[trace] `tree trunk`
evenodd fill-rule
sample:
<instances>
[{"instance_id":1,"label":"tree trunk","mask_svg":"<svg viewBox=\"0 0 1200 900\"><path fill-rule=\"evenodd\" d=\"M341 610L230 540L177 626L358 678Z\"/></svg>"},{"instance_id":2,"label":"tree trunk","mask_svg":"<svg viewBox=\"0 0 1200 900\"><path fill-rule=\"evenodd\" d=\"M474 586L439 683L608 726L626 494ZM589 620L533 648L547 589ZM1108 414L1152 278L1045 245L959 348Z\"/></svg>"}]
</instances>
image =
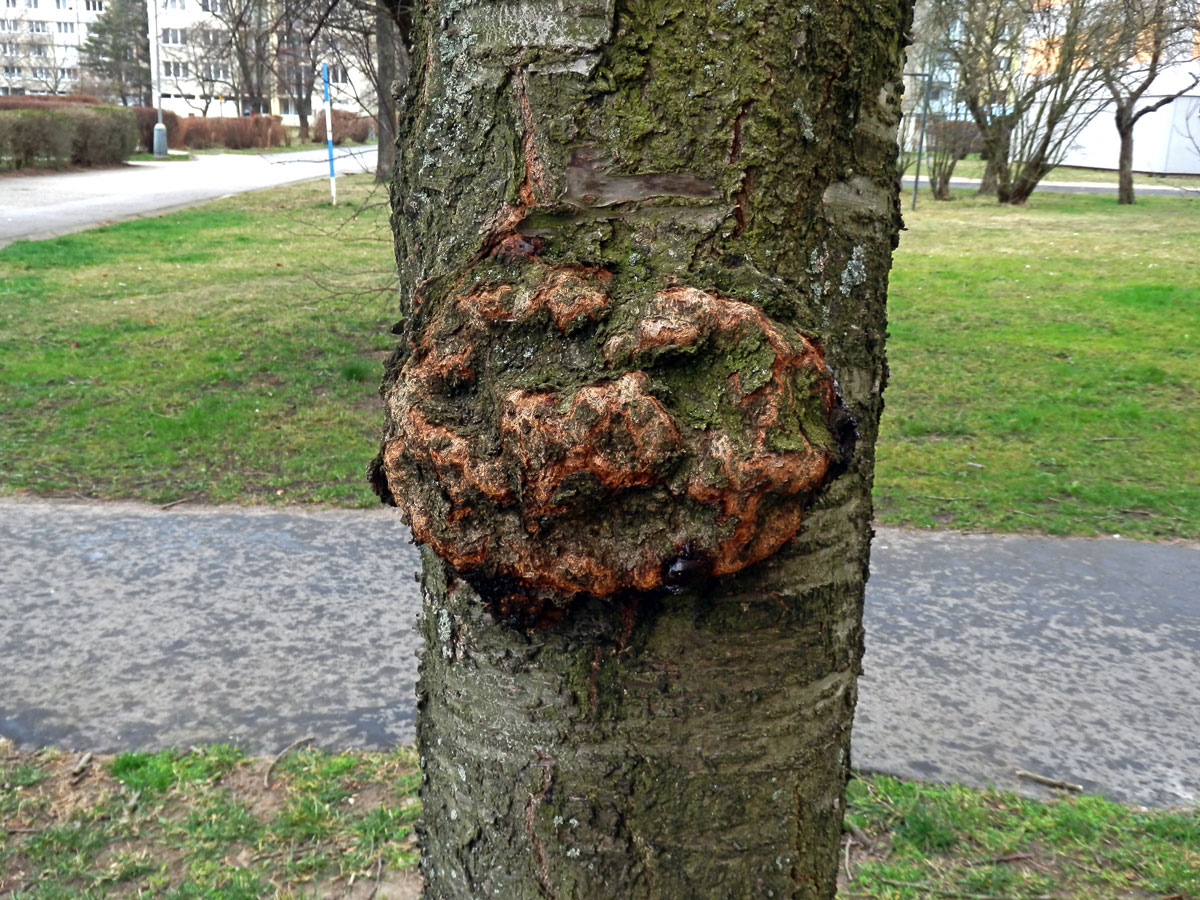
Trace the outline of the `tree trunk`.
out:
<instances>
[{"instance_id":1,"label":"tree trunk","mask_svg":"<svg viewBox=\"0 0 1200 900\"><path fill-rule=\"evenodd\" d=\"M996 195L999 187L999 180L997 174L997 164L994 156L989 155L981 181L978 193L982 195Z\"/></svg>"},{"instance_id":2,"label":"tree trunk","mask_svg":"<svg viewBox=\"0 0 1200 900\"><path fill-rule=\"evenodd\" d=\"M912 10L907 0L810 6L775 0L681 1L666 7L622 0L591 0L564 16L557 3L428 0L419 11L393 195L404 339L386 367L387 429L371 478L382 499L399 505L425 551L418 742L423 771L422 867L428 899L833 898L857 670L871 518L870 490L883 384L886 280L900 220L895 169L902 44Z\"/></svg>"},{"instance_id":3,"label":"tree trunk","mask_svg":"<svg viewBox=\"0 0 1200 900\"><path fill-rule=\"evenodd\" d=\"M395 6L387 0L376 0L375 11L376 73L377 115L377 162L375 175L377 181L385 182L390 180L395 161L396 113L395 83L399 78L398 55L400 51Z\"/></svg>"},{"instance_id":4,"label":"tree trunk","mask_svg":"<svg viewBox=\"0 0 1200 900\"><path fill-rule=\"evenodd\" d=\"M1122 205L1131 205L1135 203L1135 197L1132 166L1133 160L1133 139L1134 123L1129 115L1122 115L1122 111L1118 109L1117 118L1117 128L1120 141L1118 171L1119 175L1118 198L1118 203Z\"/></svg>"}]
</instances>

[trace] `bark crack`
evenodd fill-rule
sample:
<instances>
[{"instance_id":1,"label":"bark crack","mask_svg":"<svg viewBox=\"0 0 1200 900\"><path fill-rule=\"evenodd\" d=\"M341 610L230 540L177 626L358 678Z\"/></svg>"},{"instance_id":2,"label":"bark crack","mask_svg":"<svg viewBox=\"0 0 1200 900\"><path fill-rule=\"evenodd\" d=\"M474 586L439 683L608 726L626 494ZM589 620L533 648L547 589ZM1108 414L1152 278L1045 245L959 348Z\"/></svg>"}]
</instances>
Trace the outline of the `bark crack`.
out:
<instances>
[{"instance_id":1,"label":"bark crack","mask_svg":"<svg viewBox=\"0 0 1200 900\"><path fill-rule=\"evenodd\" d=\"M728 161L731 165L737 163L740 158L742 149L742 132L743 124L751 108L754 104L755 100L746 100L742 105L733 123L731 146L728 156Z\"/></svg>"},{"instance_id":2,"label":"bark crack","mask_svg":"<svg viewBox=\"0 0 1200 900\"><path fill-rule=\"evenodd\" d=\"M510 73L510 82L513 87L520 116L520 141L524 172L523 179L517 189L518 204L505 202L485 227L485 238L478 259L486 257L505 244L520 236L516 234L517 227L537 202L538 194L545 194L546 169L537 152L535 119L528 95L527 72L519 67Z\"/></svg>"},{"instance_id":3,"label":"bark crack","mask_svg":"<svg viewBox=\"0 0 1200 900\"><path fill-rule=\"evenodd\" d=\"M541 770L541 777L538 792L529 794L525 809L525 828L533 849L535 866L540 886L544 895L551 900L556 898L551 880L544 847L536 829L536 815L538 809L544 801L552 785L555 760L551 757L539 753L538 764Z\"/></svg>"}]
</instances>

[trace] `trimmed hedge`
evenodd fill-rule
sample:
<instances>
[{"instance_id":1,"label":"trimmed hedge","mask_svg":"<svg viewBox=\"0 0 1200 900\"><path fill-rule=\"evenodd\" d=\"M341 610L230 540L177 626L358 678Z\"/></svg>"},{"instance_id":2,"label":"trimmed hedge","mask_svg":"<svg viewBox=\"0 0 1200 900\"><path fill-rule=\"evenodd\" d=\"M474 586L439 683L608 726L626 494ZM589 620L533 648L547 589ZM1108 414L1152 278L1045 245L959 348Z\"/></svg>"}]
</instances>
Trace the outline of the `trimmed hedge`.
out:
<instances>
[{"instance_id":1,"label":"trimmed hedge","mask_svg":"<svg viewBox=\"0 0 1200 900\"><path fill-rule=\"evenodd\" d=\"M45 109L49 107L87 105L99 105L101 100L89 95L42 95L28 94L25 95L0 96L0 110L15 109Z\"/></svg>"},{"instance_id":2,"label":"trimmed hedge","mask_svg":"<svg viewBox=\"0 0 1200 900\"><path fill-rule=\"evenodd\" d=\"M94 166L124 162L136 150L137 136L135 116L128 109L95 105L46 104L44 108L8 109L0 110L0 168L17 169L36 166L61 168L67 165Z\"/></svg>"},{"instance_id":3,"label":"trimmed hedge","mask_svg":"<svg viewBox=\"0 0 1200 900\"><path fill-rule=\"evenodd\" d=\"M281 117L256 115L247 117L189 117L179 121L183 134L182 141L187 147L195 149L208 149L222 146L228 149L264 148L290 144L290 136L282 125Z\"/></svg>"},{"instance_id":4,"label":"trimmed hedge","mask_svg":"<svg viewBox=\"0 0 1200 900\"><path fill-rule=\"evenodd\" d=\"M375 120L369 116L361 116L341 109L332 109L333 127L333 143L338 146L346 140L362 143L369 139L374 129ZM312 132L314 141L320 143L326 142L325 111L322 109L315 119Z\"/></svg>"},{"instance_id":5,"label":"trimmed hedge","mask_svg":"<svg viewBox=\"0 0 1200 900\"><path fill-rule=\"evenodd\" d=\"M75 122L75 132L72 144L71 163L82 166L93 166L114 164L126 161L136 150L138 141L135 116L129 109L97 106L79 108L71 112Z\"/></svg>"}]
</instances>

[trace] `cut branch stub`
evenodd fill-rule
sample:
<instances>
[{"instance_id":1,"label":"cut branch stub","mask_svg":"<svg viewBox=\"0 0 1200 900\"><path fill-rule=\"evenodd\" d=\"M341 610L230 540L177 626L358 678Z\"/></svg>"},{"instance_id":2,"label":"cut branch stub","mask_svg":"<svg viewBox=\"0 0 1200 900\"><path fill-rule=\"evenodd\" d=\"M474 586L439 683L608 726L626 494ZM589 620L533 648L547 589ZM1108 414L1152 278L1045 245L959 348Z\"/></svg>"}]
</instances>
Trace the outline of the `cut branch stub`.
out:
<instances>
[{"instance_id":1,"label":"cut branch stub","mask_svg":"<svg viewBox=\"0 0 1200 900\"><path fill-rule=\"evenodd\" d=\"M799 531L807 503L846 464L856 434L819 345L749 304L690 287L674 286L645 297L614 299L608 271L527 260L515 268L485 261L476 271L476 284L454 291L432 316L387 395L391 426L380 455L387 488L415 533L509 618L563 608L577 594L605 595L679 587L689 573L724 576L773 555ZM486 278L504 273L506 282Z\"/></svg>"}]
</instances>

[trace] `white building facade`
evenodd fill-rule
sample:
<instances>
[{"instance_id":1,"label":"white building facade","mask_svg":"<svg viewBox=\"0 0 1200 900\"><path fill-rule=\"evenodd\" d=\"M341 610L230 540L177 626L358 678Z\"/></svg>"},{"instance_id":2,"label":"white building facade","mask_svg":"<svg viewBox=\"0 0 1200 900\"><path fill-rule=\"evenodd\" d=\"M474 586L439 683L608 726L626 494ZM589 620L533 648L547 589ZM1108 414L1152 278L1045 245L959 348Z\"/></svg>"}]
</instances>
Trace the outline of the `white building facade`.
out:
<instances>
[{"instance_id":1,"label":"white building facade","mask_svg":"<svg viewBox=\"0 0 1200 900\"><path fill-rule=\"evenodd\" d=\"M1200 174L1200 85L1195 85L1193 76L1200 76L1200 58L1177 60L1162 71L1139 102L1137 108L1145 108L1186 88L1186 93L1167 105L1140 118L1134 127L1133 171L1161 175ZM1119 141L1111 101L1095 100L1086 111L1096 113L1067 149L1062 165L1113 170L1118 168ZM1196 40L1196 57L1200 57L1200 40Z\"/></svg>"},{"instance_id":2,"label":"white building facade","mask_svg":"<svg viewBox=\"0 0 1200 900\"><path fill-rule=\"evenodd\" d=\"M322 109L324 96L319 62L302 59L306 54L289 52L284 22L269 23L274 13L269 1L237 0L238 8L229 7L230 0L151 0L148 18L154 96L161 94L163 108L182 116L235 116L260 113L280 116L286 126L299 125L300 97L308 93L310 122ZM374 107L374 90L367 76L345 61L345 54L328 58L333 106L364 115ZM231 19L252 22L236 42L229 41L228 25ZM263 41L261 53L253 46L256 39ZM302 89L311 79L311 93ZM243 49L239 52L231 49L233 42Z\"/></svg>"},{"instance_id":3,"label":"white building facade","mask_svg":"<svg viewBox=\"0 0 1200 900\"><path fill-rule=\"evenodd\" d=\"M269 0L262 0L260 26L266 36L257 81L261 88L251 96L239 88L244 82L224 29L230 0L149 0L147 11L153 94L161 92L163 108L182 116L238 116L248 112L280 115L285 125L299 125L298 85L313 84L308 107L313 118L322 109L323 91L319 67L290 60L284 37L264 22L271 13ZM110 0L0 0L0 96L34 94L104 93L100 83L80 64L80 49ZM328 54L333 106L358 113L371 112L376 102L369 78L347 61L350 53Z\"/></svg>"},{"instance_id":4,"label":"white building facade","mask_svg":"<svg viewBox=\"0 0 1200 900\"><path fill-rule=\"evenodd\" d=\"M105 0L0 0L0 95L79 93L87 89L87 74L80 69L79 48L86 39L89 28L105 10Z\"/></svg>"}]
</instances>

